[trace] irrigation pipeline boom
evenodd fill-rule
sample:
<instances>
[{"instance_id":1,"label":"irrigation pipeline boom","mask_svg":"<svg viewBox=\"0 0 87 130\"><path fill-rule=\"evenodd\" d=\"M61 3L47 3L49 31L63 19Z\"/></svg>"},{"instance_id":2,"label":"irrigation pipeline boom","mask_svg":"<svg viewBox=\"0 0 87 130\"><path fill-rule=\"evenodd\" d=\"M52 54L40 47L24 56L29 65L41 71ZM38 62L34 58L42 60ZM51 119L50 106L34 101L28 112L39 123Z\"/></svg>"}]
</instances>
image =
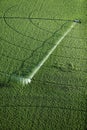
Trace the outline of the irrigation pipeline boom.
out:
<instances>
[{"instance_id":1,"label":"irrigation pipeline boom","mask_svg":"<svg viewBox=\"0 0 87 130\"><path fill-rule=\"evenodd\" d=\"M23 85L30 83L31 83L31 81L34 76L42 66L47 60L49 57L54 51L61 42L68 34L70 31L71 33L71 31L77 23L78 22L73 22L72 24L68 29L62 36L55 44L53 47L52 49L51 47L51 49L48 53L39 63L33 70L32 72L28 77L21 79L22 84L25 84Z\"/></svg>"},{"instance_id":2,"label":"irrigation pipeline boom","mask_svg":"<svg viewBox=\"0 0 87 130\"><path fill-rule=\"evenodd\" d=\"M26 77L18 77L12 76L12 79L15 79L24 85L28 85L26 84L31 83L31 81L34 76L37 72L42 66L53 52L61 42L68 34L70 31L71 33L71 31L77 23L81 23L81 21L77 19L75 20L73 20L73 22L71 26L70 25L70 29L69 27L68 29L62 36L55 44L53 47L52 49L51 47L51 49L48 53L39 63L33 70L32 73L29 73L31 74Z\"/></svg>"}]
</instances>

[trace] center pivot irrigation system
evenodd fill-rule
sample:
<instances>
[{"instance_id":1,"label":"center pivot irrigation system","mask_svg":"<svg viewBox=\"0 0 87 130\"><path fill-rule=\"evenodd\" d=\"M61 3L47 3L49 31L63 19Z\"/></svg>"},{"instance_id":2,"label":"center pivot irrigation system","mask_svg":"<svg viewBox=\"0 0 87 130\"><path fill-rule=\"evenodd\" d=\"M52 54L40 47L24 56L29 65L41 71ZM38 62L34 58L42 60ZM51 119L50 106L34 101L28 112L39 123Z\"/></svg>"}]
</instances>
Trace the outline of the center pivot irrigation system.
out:
<instances>
[{"instance_id":1,"label":"center pivot irrigation system","mask_svg":"<svg viewBox=\"0 0 87 130\"><path fill-rule=\"evenodd\" d=\"M77 19L76 19L74 20L73 21L73 22L66 32L61 36L61 37L54 45L49 51L47 54L39 63L32 71L27 77L18 77L13 75L11 78L13 81L15 79L17 81L23 84L23 85L27 85L29 82L30 84L32 79L38 71L43 65L47 60L49 57L54 51L57 47L68 34L70 31L71 33L71 31L75 26L77 23L81 24L81 21Z\"/></svg>"}]
</instances>

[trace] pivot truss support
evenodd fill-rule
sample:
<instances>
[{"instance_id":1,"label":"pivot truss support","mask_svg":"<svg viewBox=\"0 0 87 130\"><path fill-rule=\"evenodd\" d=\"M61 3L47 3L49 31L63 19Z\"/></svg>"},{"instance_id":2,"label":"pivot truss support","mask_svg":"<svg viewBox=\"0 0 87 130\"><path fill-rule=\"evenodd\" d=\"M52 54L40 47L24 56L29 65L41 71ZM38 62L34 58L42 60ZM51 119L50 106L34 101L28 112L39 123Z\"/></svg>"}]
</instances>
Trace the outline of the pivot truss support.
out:
<instances>
[{"instance_id":1,"label":"pivot truss support","mask_svg":"<svg viewBox=\"0 0 87 130\"><path fill-rule=\"evenodd\" d=\"M80 23L81 25L81 21L77 19L76 19L72 22Z\"/></svg>"}]
</instances>

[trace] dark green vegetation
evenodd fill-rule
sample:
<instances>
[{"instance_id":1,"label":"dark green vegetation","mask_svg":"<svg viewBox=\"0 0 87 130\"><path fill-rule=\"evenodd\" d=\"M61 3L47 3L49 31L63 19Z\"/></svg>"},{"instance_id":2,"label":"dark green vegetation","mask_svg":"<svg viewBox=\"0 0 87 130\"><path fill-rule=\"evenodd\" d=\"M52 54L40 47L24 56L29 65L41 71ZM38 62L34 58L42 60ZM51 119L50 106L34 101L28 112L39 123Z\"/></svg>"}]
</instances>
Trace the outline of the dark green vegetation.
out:
<instances>
[{"instance_id":1,"label":"dark green vegetation","mask_svg":"<svg viewBox=\"0 0 87 130\"><path fill-rule=\"evenodd\" d=\"M1 0L0 3L0 130L63 130L86 130L87 128L86 123L87 125L87 29L86 31L87 25L86 21L87 19L86 9L87 5L86 1L80 0L66 0L51 0L47 1L41 0L19 0L19 2L16 0L11 1ZM38 72L35 76L30 84L26 86L23 86L12 81L9 80L11 75L25 76L29 74L32 70L53 46L63 34L76 18L81 20L81 24L77 23L77 24L56 49L43 66Z\"/></svg>"}]
</instances>

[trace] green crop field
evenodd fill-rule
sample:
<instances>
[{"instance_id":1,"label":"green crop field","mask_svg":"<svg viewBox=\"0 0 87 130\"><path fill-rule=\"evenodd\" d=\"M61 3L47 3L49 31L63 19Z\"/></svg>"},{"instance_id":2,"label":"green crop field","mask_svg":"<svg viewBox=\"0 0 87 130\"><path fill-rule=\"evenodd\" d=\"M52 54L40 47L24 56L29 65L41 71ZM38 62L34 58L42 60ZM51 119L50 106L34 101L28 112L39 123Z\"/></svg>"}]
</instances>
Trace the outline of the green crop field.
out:
<instances>
[{"instance_id":1,"label":"green crop field","mask_svg":"<svg viewBox=\"0 0 87 130\"><path fill-rule=\"evenodd\" d=\"M87 11L87 0L24 0L0 0L0 130L87 130ZM30 79L31 83L26 83L22 82L26 79Z\"/></svg>"}]
</instances>

